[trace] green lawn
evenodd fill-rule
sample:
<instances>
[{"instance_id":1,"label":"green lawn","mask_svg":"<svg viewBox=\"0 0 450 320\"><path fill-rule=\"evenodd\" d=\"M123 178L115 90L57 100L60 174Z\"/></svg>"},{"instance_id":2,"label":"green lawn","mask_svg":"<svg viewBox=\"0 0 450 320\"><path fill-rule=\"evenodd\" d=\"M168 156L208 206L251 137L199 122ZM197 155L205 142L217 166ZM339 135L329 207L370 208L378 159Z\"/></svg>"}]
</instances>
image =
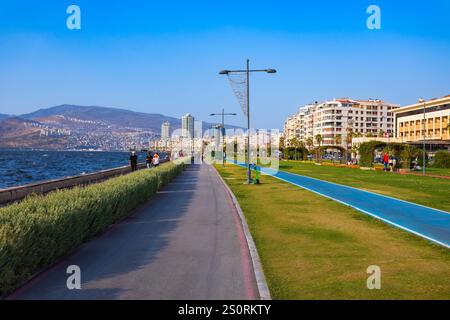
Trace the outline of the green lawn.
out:
<instances>
[{"instance_id":1,"label":"green lawn","mask_svg":"<svg viewBox=\"0 0 450 320\"><path fill-rule=\"evenodd\" d=\"M450 177L450 168L437 168L429 167L431 168L426 168L426 173L429 174L444 176L446 176Z\"/></svg>"},{"instance_id":2,"label":"green lawn","mask_svg":"<svg viewBox=\"0 0 450 320\"><path fill-rule=\"evenodd\" d=\"M224 167L216 166L236 196L243 210L258 250L273 299L450 299L450 251L376 220L343 205L300 188L264 175L261 185L245 185L245 169L231 165ZM369 265L378 265L381 269L381 290L369 290L366 286L367 277L366 270Z\"/></svg>"},{"instance_id":3,"label":"green lawn","mask_svg":"<svg viewBox=\"0 0 450 320\"><path fill-rule=\"evenodd\" d=\"M379 171L369 171L358 169L315 165L315 163L295 161L280 161L280 170L286 171L307 176L363 189L390 196L443 210L450 212L450 179L445 179L412 175L403 175L395 173ZM432 173L441 172L449 169L435 169Z\"/></svg>"}]
</instances>

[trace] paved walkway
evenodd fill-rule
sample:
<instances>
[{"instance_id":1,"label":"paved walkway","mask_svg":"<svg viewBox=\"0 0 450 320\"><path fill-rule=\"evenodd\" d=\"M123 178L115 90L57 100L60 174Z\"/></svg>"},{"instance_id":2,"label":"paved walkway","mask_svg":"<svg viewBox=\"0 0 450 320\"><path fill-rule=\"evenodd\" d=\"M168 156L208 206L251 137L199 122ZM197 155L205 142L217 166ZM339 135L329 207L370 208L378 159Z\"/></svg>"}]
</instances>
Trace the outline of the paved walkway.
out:
<instances>
[{"instance_id":1,"label":"paved walkway","mask_svg":"<svg viewBox=\"0 0 450 320\"><path fill-rule=\"evenodd\" d=\"M237 213L228 194L217 173L211 166L203 165L191 166L131 217L111 228L108 232L84 245L75 253L38 277L9 297L11 299L254 299L258 297L251 260ZM66 286L67 277L66 270L69 265L78 265L81 269L82 290L68 290Z\"/></svg>"},{"instance_id":2,"label":"paved walkway","mask_svg":"<svg viewBox=\"0 0 450 320\"><path fill-rule=\"evenodd\" d=\"M385 222L429 240L448 248L450 248L450 213L448 212L412 203L351 187L296 174L283 171L276 172L268 168L262 168L262 173L271 175L278 179L298 186L354 208L359 211L372 216ZM238 165L245 167L245 164Z\"/></svg>"}]
</instances>

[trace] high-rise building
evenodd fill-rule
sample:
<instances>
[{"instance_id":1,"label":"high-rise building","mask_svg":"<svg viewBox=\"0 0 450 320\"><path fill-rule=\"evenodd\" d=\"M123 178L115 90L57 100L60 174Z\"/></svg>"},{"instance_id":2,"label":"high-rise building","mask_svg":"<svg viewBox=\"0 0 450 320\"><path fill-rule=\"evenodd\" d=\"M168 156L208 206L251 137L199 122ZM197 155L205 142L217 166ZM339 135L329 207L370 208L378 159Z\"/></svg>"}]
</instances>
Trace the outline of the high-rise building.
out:
<instances>
[{"instance_id":1,"label":"high-rise building","mask_svg":"<svg viewBox=\"0 0 450 320\"><path fill-rule=\"evenodd\" d=\"M394 120L393 111L401 106L400 105L388 103L377 99L361 100L356 100L348 98L344 98L311 104L301 108L297 113L286 120L284 131L285 140L288 141L295 137L306 144L307 140L313 140L314 146L318 146L319 142L315 138L320 135L321 139L320 145L325 146L338 146L347 148L351 142L349 137L356 135L367 136L394 136Z\"/></svg>"},{"instance_id":2,"label":"high-rise building","mask_svg":"<svg viewBox=\"0 0 450 320\"><path fill-rule=\"evenodd\" d=\"M193 116L189 113L182 117L182 128L183 134L182 132L183 137L192 139L193 137L194 139L194 122L195 120Z\"/></svg>"},{"instance_id":3,"label":"high-rise building","mask_svg":"<svg viewBox=\"0 0 450 320\"><path fill-rule=\"evenodd\" d=\"M196 139L202 138L203 134L203 122L200 120L194 120L194 138L198 138Z\"/></svg>"},{"instance_id":4,"label":"high-rise building","mask_svg":"<svg viewBox=\"0 0 450 320\"><path fill-rule=\"evenodd\" d=\"M169 140L170 136L170 123L166 121L162 123L161 130L161 139L166 141Z\"/></svg>"}]
</instances>

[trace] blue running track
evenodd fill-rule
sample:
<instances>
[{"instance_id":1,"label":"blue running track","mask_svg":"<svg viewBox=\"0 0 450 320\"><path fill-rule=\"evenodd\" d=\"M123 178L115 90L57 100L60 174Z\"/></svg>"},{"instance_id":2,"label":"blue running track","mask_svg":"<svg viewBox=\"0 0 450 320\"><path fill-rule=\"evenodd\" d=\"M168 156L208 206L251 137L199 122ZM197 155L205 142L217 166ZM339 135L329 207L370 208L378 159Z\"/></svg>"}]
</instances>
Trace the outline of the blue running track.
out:
<instances>
[{"instance_id":1,"label":"blue running track","mask_svg":"<svg viewBox=\"0 0 450 320\"><path fill-rule=\"evenodd\" d=\"M275 171L269 168L261 168L262 174L270 175L276 178L300 187L336 201L354 208L359 211L414 234L429 240L440 245L450 248L450 213L445 211L439 210L405 201L359 189L317 179L282 171ZM235 163L241 166L246 167L245 164Z\"/></svg>"}]
</instances>

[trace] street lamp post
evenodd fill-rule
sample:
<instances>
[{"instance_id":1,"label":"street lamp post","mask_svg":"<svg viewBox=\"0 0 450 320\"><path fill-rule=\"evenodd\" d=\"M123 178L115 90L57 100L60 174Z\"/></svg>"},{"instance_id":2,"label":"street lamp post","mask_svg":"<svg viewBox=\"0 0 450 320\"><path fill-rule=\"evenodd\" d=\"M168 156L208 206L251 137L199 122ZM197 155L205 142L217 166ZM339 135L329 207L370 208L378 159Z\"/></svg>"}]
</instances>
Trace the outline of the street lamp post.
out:
<instances>
[{"instance_id":1,"label":"street lamp post","mask_svg":"<svg viewBox=\"0 0 450 320\"><path fill-rule=\"evenodd\" d=\"M223 70L218 73L221 75L228 75L234 73L246 73L246 102L247 124L247 154L246 158L247 174L247 183L250 184L251 182L250 156L250 85L249 87L250 79L250 73L257 72L275 73L278 72L274 69L250 69L250 61L248 58L246 61L246 70Z\"/></svg>"},{"instance_id":2,"label":"street lamp post","mask_svg":"<svg viewBox=\"0 0 450 320\"><path fill-rule=\"evenodd\" d=\"M235 116L238 114L234 113L225 113L225 111L223 108L221 113L211 113L210 116L219 116L219 114L222 118L221 128L222 136L222 166L226 165L225 164L225 126L224 122L225 120L225 116Z\"/></svg>"},{"instance_id":3,"label":"street lamp post","mask_svg":"<svg viewBox=\"0 0 450 320\"><path fill-rule=\"evenodd\" d=\"M217 129L217 125L211 125L209 128L210 130L213 129L212 133L210 137L210 144L212 148L213 142L213 138L214 140L216 139L215 134L215 129ZM212 150L211 151L210 155L211 155L212 158L212 151L215 151L214 152L215 155L216 150L214 146L214 150ZM216 142L215 145L217 145ZM211 134L211 131L210 132Z\"/></svg>"},{"instance_id":4,"label":"street lamp post","mask_svg":"<svg viewBox=\"0 0 450 320\"><path fill-rule=\"evenodd\" d=\"M425 165L426 158L425 154L426 150L426 141L425 143L426 135L426 103L424 99L420 99L419 102L423 103L423 123L424 121L423 128L423 175L425 175L426 171L426 167L425 169L426 163Z\"/></svg>"}]
</instances>

